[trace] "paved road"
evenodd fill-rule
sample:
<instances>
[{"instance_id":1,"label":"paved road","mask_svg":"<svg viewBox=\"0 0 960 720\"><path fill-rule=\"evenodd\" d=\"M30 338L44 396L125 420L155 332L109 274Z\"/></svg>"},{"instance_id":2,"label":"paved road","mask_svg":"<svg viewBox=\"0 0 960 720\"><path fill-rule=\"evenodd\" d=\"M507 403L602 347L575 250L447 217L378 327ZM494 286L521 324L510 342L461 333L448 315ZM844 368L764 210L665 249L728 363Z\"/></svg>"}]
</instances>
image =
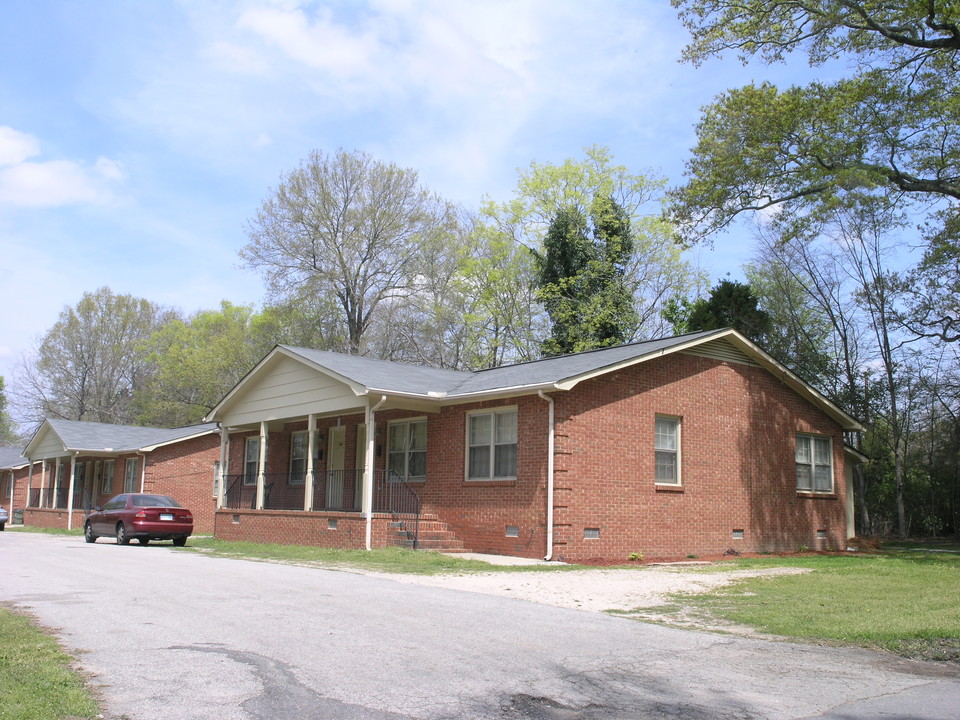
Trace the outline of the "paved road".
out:
<instances>
[{"instance_id":1,"label":"paved road","mask_svg":"<svg viewBox=\"0 0 960 720\"><path fill-rule=\"evenodd\" d=\"M833 720L956 720L960 715L960 672L953 666L909 662L864 651L758 641L666 628L614 617L491 596L398 583L374 576L204 556L161 545L119 547L104 539L90 546L78 538L6 532L0 535L0 601L28 610L53 629L102 689L108 718L138 720L228 720L479 719L596 720L609 718L710 720L760 718L829 718Z\"/></svg>"}]
</instances>

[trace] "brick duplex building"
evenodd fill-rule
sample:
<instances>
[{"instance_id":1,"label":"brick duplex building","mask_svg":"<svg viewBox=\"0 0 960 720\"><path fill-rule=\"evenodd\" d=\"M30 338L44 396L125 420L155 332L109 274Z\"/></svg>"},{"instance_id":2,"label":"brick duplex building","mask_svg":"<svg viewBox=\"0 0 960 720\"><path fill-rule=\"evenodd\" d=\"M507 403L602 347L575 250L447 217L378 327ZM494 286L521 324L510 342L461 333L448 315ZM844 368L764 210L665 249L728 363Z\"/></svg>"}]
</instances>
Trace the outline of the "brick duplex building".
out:
<instances>
[{"instance_id":1,"label":"brick duplex building","mask_svg":"<svg viewBox=\"0 0 960 720\"><path fill-rule=\"evenodd\" d=\"M727 328L473 372L442 370L278 345L205 418L221 423L220 482L215 534L222 538L364 549L416 540L419 546L583 562L624 562L634 553L660 558L739 551L767 551L843 547L852 532L852 490L843 433L863 429L856 421L737 332Z\"/></svg>"},{"instance_id":2,"label":"brick duplex building","mask_svg":"<svg viewBox=\"0 0 960 720\"><path fill-rule=\"evenodd\" d=\"M214 525L216 465L219 455L218 428L212 423L172 429L144 427L55 419L46 419L23 450L27 465L17 472L17 497L23 497L24 525L59 528L82 528L85 514L112 496L124 492L146 492L172 496L193 512L195 533L211 533Z\"/></svg>"}]
</instances>

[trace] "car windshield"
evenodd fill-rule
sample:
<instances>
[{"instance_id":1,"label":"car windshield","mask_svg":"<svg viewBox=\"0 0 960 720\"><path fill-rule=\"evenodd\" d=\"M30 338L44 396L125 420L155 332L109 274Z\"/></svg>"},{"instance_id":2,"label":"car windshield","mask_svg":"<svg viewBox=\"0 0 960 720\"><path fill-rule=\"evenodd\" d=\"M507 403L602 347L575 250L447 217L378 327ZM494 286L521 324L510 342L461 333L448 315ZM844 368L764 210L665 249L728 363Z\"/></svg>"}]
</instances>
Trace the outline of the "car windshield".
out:
<instances>
[{"instance_id":1,"label":"car windshield","mask_svg":"<svg viewBox=\"0 0 960 720\"><path fill-rule=\"evenodd\" d=\"M181 507L177 502L168 496L156 495L137 495L132 498L132 505L139 507Z\"/></svg>"}]
</instances>

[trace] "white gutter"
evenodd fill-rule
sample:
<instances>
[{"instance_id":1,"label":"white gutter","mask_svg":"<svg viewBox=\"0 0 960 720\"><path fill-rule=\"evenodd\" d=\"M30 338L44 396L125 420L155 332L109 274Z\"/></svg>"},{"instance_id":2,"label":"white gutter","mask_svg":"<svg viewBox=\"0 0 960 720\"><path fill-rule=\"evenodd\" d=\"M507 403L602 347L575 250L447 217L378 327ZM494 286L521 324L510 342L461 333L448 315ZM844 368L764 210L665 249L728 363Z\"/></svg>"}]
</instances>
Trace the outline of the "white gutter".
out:
<instances>
[{"instance_id":1,"label":"white gutter","mask_svg":"<svg viewBox=\"0 0 960 720\"><path fill-rule=\"evenodd\" d=\"M375 435L375 413L387 400L387 395L381 395L381 399L375 405L371 407L368 400L365 416L367 445L365 459L362 507L366 517L365 540L365 549L369 551L372 547L372 525L374 448L376 440Z\"/></svg>"},{"instance_id":2,"label":"white gutter","mask_svg":"<svg viewBox=\"0 0 960 720\"><path fill-rule=\"evenodd\" d=\"M553 557L554 531L554 463L555 431L555 403L552 397L545 395L542 389L537 394L548 403L548 451L547 482L546 529L547 536L545 561L550 561Z\"/></svg>"}]
</instances>

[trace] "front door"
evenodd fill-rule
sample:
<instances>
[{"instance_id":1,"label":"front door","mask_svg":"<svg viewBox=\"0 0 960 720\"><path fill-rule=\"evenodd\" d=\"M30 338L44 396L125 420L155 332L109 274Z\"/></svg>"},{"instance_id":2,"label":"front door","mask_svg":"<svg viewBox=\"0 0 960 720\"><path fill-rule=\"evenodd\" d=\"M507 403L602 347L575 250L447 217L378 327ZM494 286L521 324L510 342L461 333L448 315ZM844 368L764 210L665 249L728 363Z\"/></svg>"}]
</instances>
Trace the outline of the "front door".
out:
<instances>
[{"instance_id":1,"label":"front door","mask_svg":"<svg viewBox=\"0 0 960 720\"><path fill-rule=\"evenodd\" d=\"M327 464L326 509L343 509L345 442L345 427L339 426L330 428L328 439Z\"/></svg>"}]
</instances>

